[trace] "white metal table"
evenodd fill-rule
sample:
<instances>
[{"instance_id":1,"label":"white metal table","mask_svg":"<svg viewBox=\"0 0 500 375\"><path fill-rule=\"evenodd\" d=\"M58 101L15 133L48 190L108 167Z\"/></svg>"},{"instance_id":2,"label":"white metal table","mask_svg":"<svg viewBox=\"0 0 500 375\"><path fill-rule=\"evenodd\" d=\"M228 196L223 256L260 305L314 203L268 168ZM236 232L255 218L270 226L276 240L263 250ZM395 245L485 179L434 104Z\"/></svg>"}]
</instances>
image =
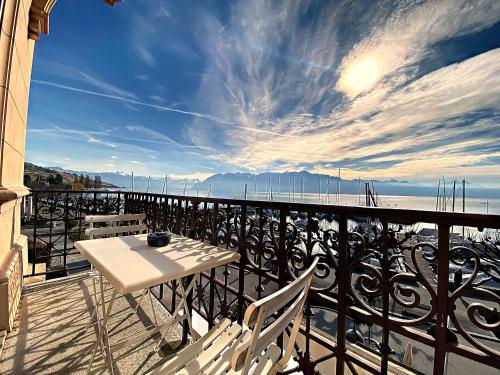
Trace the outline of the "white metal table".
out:
<instances>
[{"instance_id":1,"label":"white metal table","mask_svg":"<svg viewBox=\"0 0 500 375\"><path fill-rule=\"evenodd\" d=\"M172 235L171 243L164 247L151 247L147 245L147 235L133 235L89 240L76 242L75 246L86 260L87 259L100 274L100 282L101 314L97 314L98 322L98 339L94 347L88 370L90 372L99 344L103 346L106 356L106 363L113 374L113 362L112 353L133 343L138 342L174 324L186 320L192 335L194 334L188 308L187 297L192 290L200 276L201 272L239 260L239 255L233 251L226 250L182 236ZM161 325L155 324L155 326L131 338L126 338L110 346L107 327L107 323L112 310L113 304L117 296L147 289L160 284L184 278L193 275L191 282L185 288L182 282L177 283L181 297L170 319ZM114 288L111 298L106 307L103 282L104 277Z\"/></svg>"}]
</instances>

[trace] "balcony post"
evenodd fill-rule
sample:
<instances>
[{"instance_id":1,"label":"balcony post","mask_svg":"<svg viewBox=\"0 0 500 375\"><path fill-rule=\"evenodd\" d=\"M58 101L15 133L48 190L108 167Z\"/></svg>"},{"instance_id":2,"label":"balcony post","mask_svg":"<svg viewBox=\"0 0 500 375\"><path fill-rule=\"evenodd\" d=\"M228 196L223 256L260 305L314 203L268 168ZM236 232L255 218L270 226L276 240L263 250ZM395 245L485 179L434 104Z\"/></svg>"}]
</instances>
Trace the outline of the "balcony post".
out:
<instances>
[{"instance_id":1,"label":"balcony post","mask_svg":"<svg viewBox=\"0 0 500 375\"><path fill-rule=\"evenodd\" d=\"M450 226L446 224L438 224L438 247L437 260L438 274L437 297L437 307L435 333L435 345L434 368L433 374L437 375L445 373L446 363L447 359L446 346L448 318L448 289L449 267L449 236Z\"/></svg>"},{"instance_id":2,"label":"balcony post","mask_svg":"<svg viewBox=\"0 0 500 375\"><path fill-rule=\"evenodd\" d=\"M389 283L389 278L390 260L388 250L389 244L388 223L386 219L381 222L383 227L382 232L382 273L383 278L382 293L382 312L383 320L382 327L381 364L381 374L388 373L389 341L389 331L388 327L389 315L389 300L390 296Z\"/></svg>"},{"instance_id":3,"label":"balcony post","mask_svg":"<svg viewBox=\"0 0 500 375\"><path fill-rule=\"evenodd\" d=\"M345 326L347 309L345 296L348 290L347 285L348 281L347 272L347 256L349 251L348 246L348 233L347 218L342 215L339 219L338 248L339 249L338 256L338 272L337 276L338 280L337 316L337 335L336 372L337 375L344 375L344 367L346 350L345 339Z\"/></svg>"},{"instance_id":4,"label":"balcony post","mask_svg":"<svg viewBox=\"0 0 500 375\"><path fill-rule=\"evenodd\" d=\"M67 245L69 226L68 222L69 222L68 212L69 210L69 192L65 192L64 211L64 248L63 263L63 267L64 275L66 275L67 263L67 257L68 249Z\"/></svg>"},{"instance_id":5,"label":"balcony post","mask_svg":"<svg viewBox=\"0 0 500 375\"><path fill-rule=\"evenodd\" d=\"M311 308L311 292L309 292L307 296L304 308L305 326L306 333L305 346L305 351L303 355L304 359L305 368L302 370L307 374L313 374L314 372L313 365L311 359L311 341L310 337L311 327L311 317L312 313ZM312 261L312 238L311 223L314 216L313 212L309 211L308 210L307 214L306 239L306 255L305 260L307 268L309 266L308 262Z\"/></svg>"},{"instance_id":6,"label":"balcony post","mask_svg":"<svg viewBox=\"0 0 500 375\"><path fill-rule=\"evenodd\" d=\"M246 230L247 208L246 204L242 204L241 207L240 225L239 242L239 248L238 252L240 255L239 266L238 299L238 323L241 324L243 320L244 308L244 300L243 296L245 288L245 275L246 253Z\"/></svg>"},{"instance_id":7,"label":"balcony post","mask_svg":"<svg viewBox=\"0 0 500 375\"><path fill-rule=\"evenodd\" d=\"M38 191L33 191L32 193L34 209L33 224L32 246L32 271L31 275L34 276L36 272L36 263L37 241L37 229L38 207L38 200L39 198Z\"/></svg>"},{"instance_id":8,"label":"balcony post","mask_svg":"<svg viewBox=\"0 0 500 375\"><path fill-rule=\"evenodd\" d=\"M214 316L215 282L216 275L214 267L210 270L210 274L209 285L210 285L209 292L209 301L208 318L209 330L214 326ZM212 235L211 241L210 241L212 245L217 246L217 241L218 233L217 235L218 219L218 203L214 203L213 212L213 218L211 231Z\"/></svg>"},{"instance_id":9,"label":"balcony post","mask_svg":"<svg viewBox=\"0 0 500 375\"><path fill-rule=\"evenodd\" d=\"M279 235L279 240L277 258L278 266L279 288L283 288L286 284L287 278L286 264L287 260L286 247L286 238L287 220L288 210L282 207L280 210ZM280 335L277 342L280 349L283 349L283 335ZM284 309L280 309L279 314L283 313Z\"/></svg>"},{"instance_id":10,"label":"balcony post","mask_svg":"<svg viewBox=\"0 0 500 375\"><path fill-rule=\"evenodd\" d=\"M180 224L181 215L182 203L181 199L177 199L176 216L176 227L174 231L177 234L181 234L181 222Z\"/></svg>"}]
</instances>

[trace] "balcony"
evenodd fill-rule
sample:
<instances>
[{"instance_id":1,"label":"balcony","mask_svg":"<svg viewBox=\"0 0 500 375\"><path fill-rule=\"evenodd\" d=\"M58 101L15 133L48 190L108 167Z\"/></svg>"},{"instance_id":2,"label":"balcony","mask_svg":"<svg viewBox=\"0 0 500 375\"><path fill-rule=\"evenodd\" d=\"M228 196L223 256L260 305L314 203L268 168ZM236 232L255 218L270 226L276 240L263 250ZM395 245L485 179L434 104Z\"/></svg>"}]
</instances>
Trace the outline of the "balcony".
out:
<instances>
[{"instance_id":1,"label":"balcony","mask_svg":"<svg viewBox=\"0 0 500 375\"><path fill-rule=\"evenodd\" d=\"M335 373L446 373L463 374L475 371L484 374L495 374L500 366L500 307L499 240L500 216L391 209L238 200L124 192L32 191L31 200L26 202L24 232L29 238L30 273L25 282L38 281L34 286L25 286L18 326L7 338L1 368L5 373L21 368L30 373L51 373L64 370L83 371L95 332L84 329L91 315L91 300L84 276L78 274L90 267L73 247L73 242L84 238L85 216L91 214L146 213L150 230L164 229L239 252L242 256L240 263L217 268L203 275L192 296L192 305L202 331L224 317L241 321L245 306L285 285L292 277L302 272L315 256L320 258L305 312L300 338L296 347L296 367L289 372L330 374ZM143 373L163 360L152 349L152 342L137 348L129 348L119 363L121 373ZM175 283L155 287L158 311L168 314L178 297ZM140 325L147 325L152 316L146 308L139 319L126 326L116 325L115 335L122 335ZM120 311L134 308L134 300L121 299ZM435 237L423 237L416 234L422 228L435 233ZM183 329L179 326L171 341L178 341Z\"/></svg>"}]
</instances>

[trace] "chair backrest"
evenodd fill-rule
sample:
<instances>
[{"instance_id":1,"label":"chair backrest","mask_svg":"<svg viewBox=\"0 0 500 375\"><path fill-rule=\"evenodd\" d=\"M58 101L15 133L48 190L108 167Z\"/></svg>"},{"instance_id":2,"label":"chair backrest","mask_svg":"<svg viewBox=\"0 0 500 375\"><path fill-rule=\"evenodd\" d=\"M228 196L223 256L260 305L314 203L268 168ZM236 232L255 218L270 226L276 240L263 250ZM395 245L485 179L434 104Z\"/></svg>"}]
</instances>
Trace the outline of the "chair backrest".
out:
<instances>
[{"instance_id":1,"label":"chair backrest","mask_svg":"<svg viewBox=\"0 0 500 375\"><path fill-rule=\"evenodd\" d=\"M142 213L140 214L108 215L89 215L85 217L85 221L89 224L89 228L85 230L85 234L89 236L90 240L94 238L94 236L115 235L130 233L137 233L135 232L143 233L148 229L144 222L146 215ZM94 227L94 223L111 223L112 226ZM115 225L122 222L128 222L128 225ZM130 222L137 222L137 224L133 224Z\"/></svg>"},{"instance_id":2,"label":"chair backrest","mask_svg":"<svg viewBox=\"0 0 500 375\"><path fill-rule=\"evenodd\" d=\"M247 308L244 318L244 330L251 330L251 334L246 336L247 339L242 342L233 355L231 363L232 369L236 372L243 374L247 373L257 357L276 340L279 335L285 332L286 328L294 321L286 348L277 364L279 372L287 365L292 354L296 338L301 324L303 313L303 309L318 259L316 257L311 266L299 277L285 287L270 295L260 300L253 303ZM264 322L270 317L286 306L289 307L270 324L264 329Z\"/></svg>"}]
</instances>

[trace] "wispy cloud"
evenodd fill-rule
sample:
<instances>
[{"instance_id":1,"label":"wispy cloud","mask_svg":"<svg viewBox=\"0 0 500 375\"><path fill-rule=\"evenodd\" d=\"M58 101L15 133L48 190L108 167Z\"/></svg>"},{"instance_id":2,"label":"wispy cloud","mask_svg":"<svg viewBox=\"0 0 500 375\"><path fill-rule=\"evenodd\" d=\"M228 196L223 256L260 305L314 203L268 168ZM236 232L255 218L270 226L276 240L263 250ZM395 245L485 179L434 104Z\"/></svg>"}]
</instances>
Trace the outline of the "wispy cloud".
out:
<instances>
[{"instance_id":1,"label":"wispy cloud","mask_svg":"<svg viewBox=\"0 0 500 375\"><path fill-rule=\"evenodd\" d=\"M111 95L100 92L93 91L48 81L32 79L32 83L44 85L75 92L116 100L126 103L152 108L163 111L173 112L199 118L224 125L231 125L231 128L236 129L240 129L256 133L287 137L293 137L293 134L284 134L264 129L247 128L244 126L239 125L235 122L231 121L209 114L183 110L177 108L155 104L145 102L126 98L115 95Z\"/></svg>"},{"instance_id":2,"label":"wispy cloud","mask_svg":"<svg viewBox=\"0 0 500 375\"><path fill-rule=\"evenodd\" d=\"M387 176L422 177L420 170L430 163L428 178L441 173L463 171L480 174L489 168L473 168L498 156L495 152L477 153L467 149L469 144L457 141L471 136L479 143L500 141L500 134L495 132L500 106L500 48L427 72L420 61L435 52L435 43L486 29L500 20L500 2L482 1L474 4L447 0L378 11L367 10L368 20L360 13L360 24L374 25L347 49L342 58L338 24L346 11L327 4L316 10L314 22L304 19L304 13L313 6L307 1L290 2L285 6L260 1L240 3L233 6L229 24L222 25L217 18L206 15L202 43L205 47L207 66L198 97L209 98L205 108L217 115L235 121L241 127L206 127L203 121L195 120L186 133L194 143L224 150L224 154L214 156L224 163L253 170L296 168L312 163L325 170L324 164L336 165L328 170L333 173L338 164L349 164L353 174L383 178ZM383 168L369 167L366 161L388 153L395 153L390 167ZM346 74L351 74L354 63L354 73L374 71L374 76L365 76L363 81L346 82ZM476 120L467 117L483 111L488 111L488 120ZM275 137L262 132L255 136L253 128L282 135ZM453 126L457 118L466 120L467 126ZM217 132L218 138L211 137L209 132Z\"/></svg>"},{"instance_id":3,"label":"wispy cloud","mask_svg":"<svg viewBox=\"0 0 500 375\"><path fill-rule=\"evenodd\" d=\"M229 125L234 123L230 121L227 121L221 118L207 114L182 110L166 106L159 105L136 100L130 99L123 97L115 95L111 95L100 92L93 91L71 86L60 84L54 82L34 79L33 78L32 83L44 85L75 92L96 96L103 97L128 103L156 109L159 110L173 112L201 118L211 121Z\"/></svg>"},{"instance_id":4,"label":"wispy cloud","mask_svg":"<svg viewBox=\"0 0 500 375\"><path fill-rule=\"evenodd\" d=\"M135 94L121 88L101 77L90 69L86 67L84 68L80 68L73 65L63 63L56 61L49 61L46 59L40 59L35 66L38 71L58 78L87 84L109 95L117 95L126 98L132 99L137 98Z\"/></svg>"},{"instance_id":5,"label":"wispy cloud","mask_svg":"<svg viewBox=\"0 0 500 375\"><path fill-rule=\"evenodd\" d=\"M182 175L213 167L216 171L248 170L252 171L309 169L334 174L340 164L345 177L424 179L449 174L473 176L499 176L500 145L500 44L491 37L500 27L500 2L495 0L384 1L319 2L310 0L270 1L233 1L216 7L212 6L142 0L130 5L132 11L118 15L124 24L134 28L126 41L130 47L123 56L129 60L134 71L91 65L92 69L46 59L32 81L35 87L53 88L54 97L73 94L77 108L72 112L54 111L62 129L85 132L70 133L36 122L35 129L41 127L53 136L80 138L118 167L132 163L121 149L132 148L145 159L135 158L134 170L167 170ZM102 97L123 104L102 106ZM95 114L84 110L99 106Z\"/></svg>"},{"instance_id":6,"label":"wispy cloud","mask_svg":"<svg viewBox=\"0 0 500 375\"><path fill-rule=\"evenodd\" d=\"M152 52L143 45L137 42L138 43L133 43L132 46L138 57L144 62L148 65L152 67L156 65L156 60Z\"/></svg>"},{"instance_id":7,"label":"wispy cloud","mask_svg":"<svg viewBox=\"0 0 500 375\"><path fill-rule=\"evenodd\" d=\"M86 139L88 143L98 144L112 148L116 148L118 146L111 142L105 141L96 137L96 134L102 134L98 132L62 128L57 126L52 126L54 127L43 129L36 129L30 128L26 131L33 133L42 133L46 135L53 134L59 136L65 136L77 140Z\"/></svg>"}]
</instances>

